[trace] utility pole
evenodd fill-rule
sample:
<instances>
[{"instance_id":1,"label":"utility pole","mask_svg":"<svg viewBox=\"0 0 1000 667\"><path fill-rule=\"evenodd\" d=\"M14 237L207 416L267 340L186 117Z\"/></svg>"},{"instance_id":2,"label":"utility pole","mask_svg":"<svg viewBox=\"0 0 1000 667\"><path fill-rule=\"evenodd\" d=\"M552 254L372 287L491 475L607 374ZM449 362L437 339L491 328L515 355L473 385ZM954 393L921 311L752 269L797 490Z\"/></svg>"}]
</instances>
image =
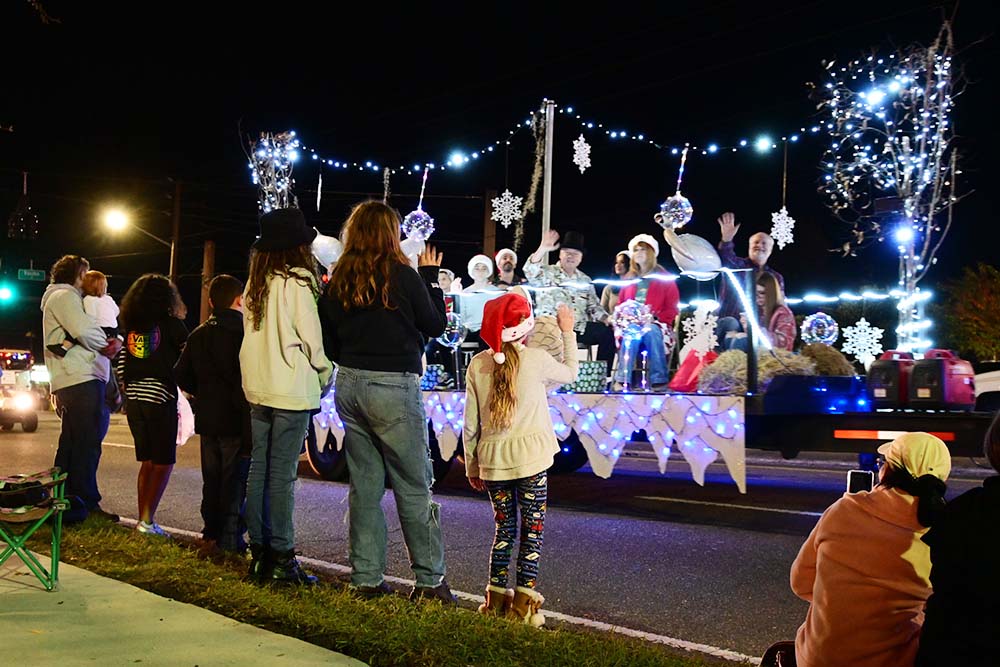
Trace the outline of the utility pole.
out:
<instances>
[{"instance_id":1,"label":"utility pole","mask_svg":"<svg viewBox=\"0 0 1000 667\"><path fill-rule=\"evenodd\" d=\"M174 181L175 188L173 200L173 209L172 230L170 248L169 279L176 284L177 279L178 249L181 208L181 201L182 185L180 181Z\"/></svg>"},{"instance_id":2,"label":"utility pole","mask_svg":"<svg viewBox=\"0 0 1000 667\"><path fill-rule=\"evenodd\" d=\"M212 309L209 297L209 285L214 275L215 253L215 242L212 240L206 240L204 245L203 254L203 261L201 281L201 291L200 314L199 324L205 322L211 314Z\"/></svg>"},{"instance_id":3,"label":"utility pole","mask_svg":"<svg viewBox=\"0 0 1000 667\"><path fill-rule=\"evenodd\" d=\"M543 238L550 228L553 162L554 116L555 102L547 99L544 101L545 121L545 146L542 221L542 234Z\"/></svg>"},{"instance_id":4,"label":"utility pole","mask_svg":"<svg viewBox=\"0 0 1000 667\"><path fill-rule=\"evenodd\" d=\"M485 197L484 214L483 253L492 258L496 251L496 223L492 218L491 204L493 199L497 197L497 191L492 189L487 189Z\"/></svg>"}]
</instances>

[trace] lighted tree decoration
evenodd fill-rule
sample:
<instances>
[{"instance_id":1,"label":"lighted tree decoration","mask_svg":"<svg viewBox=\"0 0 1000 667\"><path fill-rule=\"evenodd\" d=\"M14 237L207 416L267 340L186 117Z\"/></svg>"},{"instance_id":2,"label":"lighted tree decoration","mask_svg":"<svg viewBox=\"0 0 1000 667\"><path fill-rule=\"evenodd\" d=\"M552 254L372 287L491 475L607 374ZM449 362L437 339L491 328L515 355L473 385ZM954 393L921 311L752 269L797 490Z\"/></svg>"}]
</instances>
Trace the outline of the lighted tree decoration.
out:
<instances>
[{"instance_id":1,"label":"lighted tree decoration","mask_svg":"<svg viewBox=\"0 0 1000 667\"><path fill-rule=\"evenodd\" d=\"M916 352L931 346L922 333L931 325L923 316L925 296L917 287L936 260L935 256L952 223L951 207L956 201L957 154L953 146L954 132L951 119L958 82L953 61L953 41L950 23L945 22L931 47L916 45L882 56L873 54L845 63L827 62L828 78L816 91L823 97L820 106L829 116L824 126L832 140L821 165L825 173L820 190L833 213L853 227L850 239L840 250L852 256L858 248L889 236L898 245L900 304L896 348ZM876 213L875 199L897 197L903 207L898 220L887 227Z\"/></svg>"},{"instance_id":2,"label":"lighted tree decoration","mask_svg":"<svg viewBox=\"0 0 1000 667\"><path fill-rule=\"evenodd\" d=\"M258 200L261 213L267 213L274 209L297 208L298 203L293 191L294 181L292 177L293 164L299 159L299 141L294 131L290 131L275 135L262 133L259 140L254 143L248 156L248 166L251 171L253 183L259 187Z\"/></svg>"}]
</instances>

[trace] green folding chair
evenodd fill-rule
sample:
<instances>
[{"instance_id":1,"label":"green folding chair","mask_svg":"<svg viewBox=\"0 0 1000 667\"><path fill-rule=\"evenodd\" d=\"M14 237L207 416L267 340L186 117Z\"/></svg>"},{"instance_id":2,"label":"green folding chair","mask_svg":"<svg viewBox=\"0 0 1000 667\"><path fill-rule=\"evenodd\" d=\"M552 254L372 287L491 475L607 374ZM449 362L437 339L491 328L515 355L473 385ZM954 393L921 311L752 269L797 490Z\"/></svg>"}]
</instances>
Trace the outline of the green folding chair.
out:
<instances>
[{"instance_id":1,"label":"green folding chair","mask_svg":"<svg viewBox=\"0 0 1000 667\"><path fill-rule=\"evenodd\" d=\"M62 527L62 512L70 508L69 502L65 497L65 485L67 474L57 467L32 475L22 475L0 478L0 540L8 545L0 555L0 566L16 553L49 592L58 587L58 572ZM45 569L35 555L26 549L26 542L36 531L52 518L51 560L49 570ZM20 532L14 532L14 526L21 526Z\"/></svg>"}]
</instances>

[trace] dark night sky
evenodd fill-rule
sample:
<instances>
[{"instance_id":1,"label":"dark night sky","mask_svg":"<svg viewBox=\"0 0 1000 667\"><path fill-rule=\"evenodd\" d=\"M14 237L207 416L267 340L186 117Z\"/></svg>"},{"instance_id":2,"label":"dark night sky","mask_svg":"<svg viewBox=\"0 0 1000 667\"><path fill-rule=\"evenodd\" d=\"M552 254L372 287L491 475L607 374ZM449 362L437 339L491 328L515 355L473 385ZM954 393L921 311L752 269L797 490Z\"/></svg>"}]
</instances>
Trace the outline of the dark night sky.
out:
<instances>
[{"instance_id":1,"label":"dark night sky","mask_svg":"<svg viewBox=\"0 0 1000 667\"><path fill-rule=\"evenodd\" d=\"M286 1L253 11L241 3L224 15L206 15L208 3L86 3L46 1L42 3L59 24L42 25L25 1L0 8L5 69L0 97L0 126L14 126L14 133L0 132L0 209L6 216L16 206L22 169L30 172L28 192L44 226L37 242L0 241L3 270L47 265L63 252L80 252L112 277L112 291L118 298L140 272L167 270L166 249L136 234L108 238L96 223L102 205L116 200L138 211L143 227L167 237L173 178L184 182L181 255L181 289L196 315L202 242L211 237L219 243L218 270L241 274L256 227L256 203L238 133L296 129L304 143L335 159L368 160L391 165L443 160L454 148L470 152L501 138L546 96L605 123L667 143L734 144L739 138L790 133L817 120L804 83L821 78L823 57L848 59L871 47L932 41L943 15L940 1L753 3L733 0L637 4L616 3L581 11L582 3L412 3L404 10L381 4L330 3L331 10ZM657 233L650 216L672 188L677 159L647 146L591 135L593 167L581 176L569 159L580 127L557 115L552 227L585 231L589 249L583 268L594 277L608 274L613 253L638 232ZM998 147L994 103L998 54L994 3L963 1L955 22L957 44L970 86L957 101L956 123L964 160L964 190L977 190L956 209L956 224L926 285L950 278L972 261L997 261L998 234L993 193ZM822 141L811 137L790 149L789 211L797 218L796 243L771 259L786 276L789 294L893 285L896 268L893 247L876 246L849 260L827 251L842 242L846 229L823 207L815 190ZM716 242L718 214L732 209L744 223L738 246L754 231L768 228L781 196L781 151L764 156L750 152L689 159L684 190L697 211L688 230ZM503 150L459 172L434 172L428 186L426 208L436 218L446 265L461 273L481 242L485 190L505 188ZM316 164L307 160L295 170L301 204L310 221L333 235L358 195L334 195L335 191L381 193L381 174L325 171L322 211L315 213ZM0 312L0 347L19 343L24 330L40 327L36 300L42 286L23 283L19 306ZM515 195L528 190L533 146L525 130L512 140L507 179ZM393 203L405 212L414 208L419 176L393 178ZM539 215L529 218L523 258L538 243ZM512 232L499 228L498 244L509 244Z\"/></svg>"}]
</instances>

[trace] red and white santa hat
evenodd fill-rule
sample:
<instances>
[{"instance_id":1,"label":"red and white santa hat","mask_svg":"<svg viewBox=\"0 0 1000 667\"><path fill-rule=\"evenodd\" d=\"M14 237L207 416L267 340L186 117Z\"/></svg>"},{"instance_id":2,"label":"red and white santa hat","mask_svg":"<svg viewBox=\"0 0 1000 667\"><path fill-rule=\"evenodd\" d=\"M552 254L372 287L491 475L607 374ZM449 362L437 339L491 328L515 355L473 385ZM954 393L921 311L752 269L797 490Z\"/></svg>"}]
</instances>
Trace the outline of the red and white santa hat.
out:
<instances>
[{"instance_id":1,"label":"red and white santa hat","mask_svg":"<svg viewBox=\"0 0 1000 667\"><path fill-rule=\"evenodd\" d=\"M495 362L502 365L505 361L505 354L501 351L503 342L511 342L519 340L531 332L534 326L534 320L530 303L524 296L515 292L509 292L500 297L487 301L484 307L480 336L489 347Z\"/></svg>"}]
</instances>

